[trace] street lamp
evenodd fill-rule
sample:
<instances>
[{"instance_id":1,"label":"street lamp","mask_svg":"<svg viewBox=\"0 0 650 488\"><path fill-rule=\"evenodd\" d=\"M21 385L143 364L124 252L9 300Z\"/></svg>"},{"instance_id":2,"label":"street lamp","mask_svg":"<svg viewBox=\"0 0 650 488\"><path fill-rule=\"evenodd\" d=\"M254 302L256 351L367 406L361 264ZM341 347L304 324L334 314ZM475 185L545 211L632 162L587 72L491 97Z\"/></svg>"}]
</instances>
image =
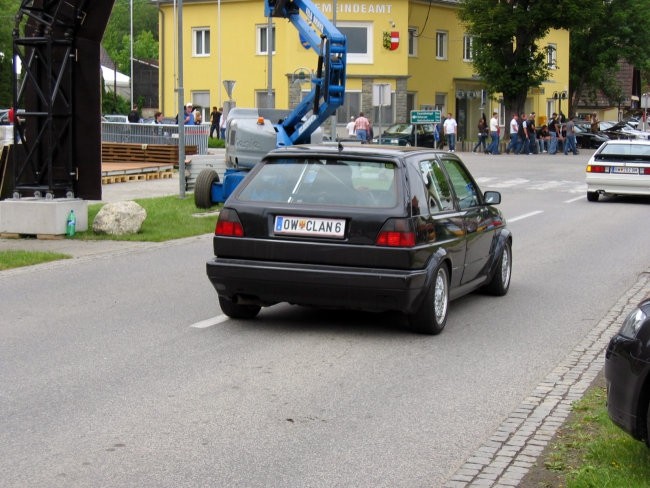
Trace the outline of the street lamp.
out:
<instances>
[{"instance_id":1,"label":"street lamp","mask_svg":"<svg viewBox=\"0 0 650 488\"><path fill-rule=\"evenodd\" d=\"M553 94L553 99L559 101L559 107L558 112L561 113L562 111L561 106L562 100L568 99L567 98L567 91L563 91L559 92L555 91Z\"/></svg>"},{"instance_id":2,"label":"street lamp","mask_svg":"<svg viewBox=\"0 0 650 488\"><path fill-rule=\"evenodd\" d=\"M134 106L134 99L133 92L134 88L133 77L134 77L133 70L133 0L130 0L130 100L131 110Z\"/></svg>"}]
</instances>

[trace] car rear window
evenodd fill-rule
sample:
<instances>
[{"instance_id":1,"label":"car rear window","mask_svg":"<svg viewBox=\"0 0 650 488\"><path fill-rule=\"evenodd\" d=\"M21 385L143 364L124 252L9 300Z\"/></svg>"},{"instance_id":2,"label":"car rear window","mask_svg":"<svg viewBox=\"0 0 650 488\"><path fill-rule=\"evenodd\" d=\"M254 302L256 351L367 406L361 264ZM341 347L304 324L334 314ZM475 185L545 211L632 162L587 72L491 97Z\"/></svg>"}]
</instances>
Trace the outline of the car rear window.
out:
<instances>
[{"instance_id":1,"label":"car rear window","mask_svg":"<svg viewBox=\"0 0 650 488\"><path fill-rule=\"evenodd\" d=\"M617 160L621 161L636 160L650 161L650 144L640 144L631 143L627 144L605 144L594 158L598 160Z\"/></svg>"},{"instance_id":2,"label":"car rear window","mask_svg":"<svg viewBox=\"0 0 650 488\"><path fill-rule=\"evenodd\" d=\"M266 202L273 203L343 205L363 207L392 207L397 203L396 186L396 165L391 162L386 162L355 160L304 158L287 158L265 162L248 182L237 197L241 201Z\"/></svg>"}]
</instances>

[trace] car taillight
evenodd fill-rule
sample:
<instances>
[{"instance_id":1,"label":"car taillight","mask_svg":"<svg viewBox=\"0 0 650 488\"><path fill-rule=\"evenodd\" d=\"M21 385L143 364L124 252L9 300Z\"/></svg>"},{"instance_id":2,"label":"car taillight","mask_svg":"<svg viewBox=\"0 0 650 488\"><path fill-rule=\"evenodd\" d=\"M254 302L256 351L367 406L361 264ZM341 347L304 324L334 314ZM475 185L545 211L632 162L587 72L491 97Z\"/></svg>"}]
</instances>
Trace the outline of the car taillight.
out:
<instances>
[{"instance_id":1,"label":"car taillight","mask_svg":"<svg viewBox=\"0 0 650 488\"><path fill-rule=\"evenodd\" d=\"M650 167L646 168L641 168L641 173L644 175L650 175Z\"/></svg>"},{"instance_id":2,"label":"car taillight","mask_svg":"<svg viewBox=\"0 0 650 488\"><path fill-rule=\"evenodd\" d=\"M586 172L589 173L604 173L608 172L608 167L600 165L587 165Z\"/></svg>"},{"instance_id":3,"label":"car taillight","mask_svg":"<svg viewBox=\"0 0 650 488\"><path fill-rule=\"evenodd\" d=\"M411 227L410 219L389 219L383 226L378 235L375 243L377 246L398 247L413 247L415 244L415 233Z\"/></svg>"},{"instance_id":4,"label":"car taillight","mask_svg":"<svg viewBox=\"0 0 650 488\"><path fill-rule=\"evenodd\" d=\"M235 210L229 209L223 209L220 213L215 229L215 235L237 237L244 237L244 232L243 227Z\"/></svg>"}]
</instances>

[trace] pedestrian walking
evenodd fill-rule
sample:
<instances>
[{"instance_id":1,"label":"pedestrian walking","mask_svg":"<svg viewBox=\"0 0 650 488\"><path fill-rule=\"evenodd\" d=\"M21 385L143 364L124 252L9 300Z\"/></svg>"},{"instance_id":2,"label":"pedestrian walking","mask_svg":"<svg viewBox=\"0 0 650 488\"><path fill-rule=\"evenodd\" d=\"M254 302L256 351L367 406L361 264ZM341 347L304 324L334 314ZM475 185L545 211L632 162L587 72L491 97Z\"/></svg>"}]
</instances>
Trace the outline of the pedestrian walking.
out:
<instances>
[{"instance_id":1,"label":"pedestrian walking","mask_svg":"<svg viewBox=\"0 0 650 488\"><path fill-rule=\"evenodd\" d=\"M350 120L346 126L347 133L350 138L354 138L355 134L355 117L351 116Z\"/></svg>"},{"instance_id":2,"label":"pedestrian walking","mask_svg":"<svg viewBox=\"0 0 650 488\"><path fill-rule=\"evenodd\" d=\"M476 152L479 147L482 147L482 152L487 153L486 140L487 140L488 132L489 128L487 123L485 114L483 113L478 123L478 140L476 144L473 149L473 152Z\"/></svg>"},{"instance_id":3,"label":"pedestrian walking","mask_svg":"<svg viewBox=\"0 0 650 488\"><path fill-rule=\"evenodd\" d=\"M357 138L359 140L363 143L362 144L367 142L368 132L370 125L369 120L365 117L363 112L360 112L359 117L355 121L355 125L354 127Z\"/></svg>"},{"instance_id":4,"label":"pedestrian walking","mask_svg":"<svg viewBox=\"0 0 650 488\"><path fill-rule=\"evenodd\" d=\"M212 109L210 116L210 138L212 138L215 131L218 139L220 135L219 127L222 114L222 109L215 106Z\"/></svg>"},{"instance_id":5,"label":"pedestrian walking","mask_svg":"<svg viewBox=\"0 0 650 488\"><path fill-rule=\"evenodd\" d=\"M443 125L443 130L446 138L449 145L449 152L455 152L455 147L457 131L457 122L453 117L452 113L448 113L447 119L445 121Z\"/></svg>"},{"instance_id":6,"label":"pedestrian walking","mask_svg":"<svg viewBox=\"0 0 650 488\"><path fill-rule=\"evenodd\" d=\"M535 112L531 112L530 116L528 118L527 129L529 140L529 154L538 154L539 150L537 140L536 127L535 120L536 116Z\"/></svg>"},{"instance_id":7,"label":"pedestrian walking","mask_svg":"<svg viewBox=\"0 0 650 488\"><path fill-rule=\"evenodd\" d=\"M490 145L487 150L487 154L500 154L499 147L500 133L500 129L498 119L498 112L494 111L490 120L489 129L490 131L491 141Z\"/></svg>"},{"instance_id":8,"label":"pedestrian walking","mask_svg":"<svg viewBox=\"0 0 650 488\"><path fill-rule=\"evenodd\" d=\"M519 125L519 130L518 134L519 138L519 144L520 150L515 153L518 154L530 154L530 143L528 129L528 122L526 113L521 113L521 119Z\"/></svg>"},{"instance_id":9,"label":"pedestrian walking","mask_svg":"<svg viewBox=\"0 0 650 488\"><path fill-rule=\"evenodd\" d=\"M512 150L515 154L518 153L519 147L518 137L519 129L519 123L518 116L515 112L513 115L509 125L510 140L506 148L506 154L510 154Z\"/></svg>"},{"instance_id":10,"label":"pedestrian walking","mask_svg":"<svg viewBox=\"0 0 650 488\"><path fill-rule=\"evenodd\" d=\"M564 155L567 155L570 150L574 156L578 154L575 131L575 123L574 118L569 118L566 124L566 132L564 148Z\"/></svg>"}]
</instances>

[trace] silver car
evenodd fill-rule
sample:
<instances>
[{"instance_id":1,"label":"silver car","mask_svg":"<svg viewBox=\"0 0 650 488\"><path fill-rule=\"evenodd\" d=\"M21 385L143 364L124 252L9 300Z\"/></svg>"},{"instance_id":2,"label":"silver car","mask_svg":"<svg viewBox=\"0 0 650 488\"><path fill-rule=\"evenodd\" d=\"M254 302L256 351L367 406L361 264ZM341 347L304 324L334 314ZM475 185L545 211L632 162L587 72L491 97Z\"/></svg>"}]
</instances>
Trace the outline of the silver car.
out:
<instances>
[{"instance_id":1,"label":"silver car","mask_svg":"<svg viewBox=\"0 0 650 488\"><path fill-rule=\"evenodd\" d=\"M586 169L587 199L592 202L597 202L601 194L626 195L641 195L650 196L650 141L639 139L632 139L628 140L611 140L604 142L589 160Z\"/></svg>"}]
</instances>

